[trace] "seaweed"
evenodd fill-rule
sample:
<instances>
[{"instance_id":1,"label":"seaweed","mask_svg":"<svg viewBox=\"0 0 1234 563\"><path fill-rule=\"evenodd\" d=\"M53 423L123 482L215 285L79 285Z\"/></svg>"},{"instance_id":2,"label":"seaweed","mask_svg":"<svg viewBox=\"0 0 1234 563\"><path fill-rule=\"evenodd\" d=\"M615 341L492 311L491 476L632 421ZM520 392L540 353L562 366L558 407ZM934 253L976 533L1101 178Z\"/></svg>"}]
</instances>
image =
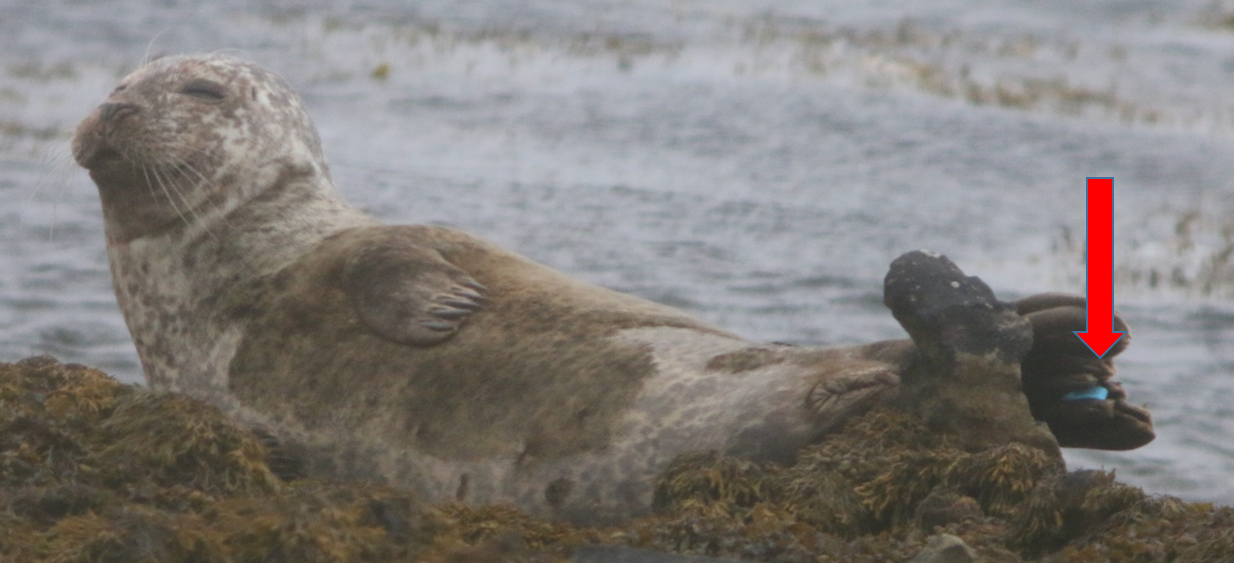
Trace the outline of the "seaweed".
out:
<instances>
[{"instance_id":1,"label":"seaweed","mask_svg":"<svg viewBox=\"0 0 1234 563\"><path fill-rule=\"evenodd\" d=\"M644 550L770 562L854 562L943 560L942 547L966 560L998 562L1196 562L1234 560L1234 509L1146 494L1103 471L1068 471L1054 455L1017 442L966 452L955 439L901 413L879 408L852 420L842 430L801 451L792 465L759 464L707 450L679 456L655 482L654 513L616 527L582 528L537 518L505 505L425 504L411 493L382 485L297 478L284 480L271 471L268 438L199 400L118 383L98 370L41 357L0 365L0 560L38 563L87 562L247 563L266 562L564 562L580 547L609 544L631 558Z\"/></svg>"}]
</instances>

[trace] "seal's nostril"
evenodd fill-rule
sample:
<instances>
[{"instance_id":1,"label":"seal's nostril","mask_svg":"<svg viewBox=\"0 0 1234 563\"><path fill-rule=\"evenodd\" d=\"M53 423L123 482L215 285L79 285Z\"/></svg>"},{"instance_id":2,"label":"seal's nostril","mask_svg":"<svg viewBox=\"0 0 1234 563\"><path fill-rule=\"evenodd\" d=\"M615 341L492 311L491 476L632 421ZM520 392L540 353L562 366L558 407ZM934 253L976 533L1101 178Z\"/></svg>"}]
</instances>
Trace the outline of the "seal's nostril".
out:
<instances>
[{"instance_id":1,"label":"seal's nostril","mask_svg":"<svg viewBox=\"0 0 1234 563\"><path fill-rule=\"evenodd\" d=\"M137 112L138 108L136 105L127 103L105 103L100 106L100 119L103 121L109 121L119 119L123 117Z\"/></svg>"}]
</instances>

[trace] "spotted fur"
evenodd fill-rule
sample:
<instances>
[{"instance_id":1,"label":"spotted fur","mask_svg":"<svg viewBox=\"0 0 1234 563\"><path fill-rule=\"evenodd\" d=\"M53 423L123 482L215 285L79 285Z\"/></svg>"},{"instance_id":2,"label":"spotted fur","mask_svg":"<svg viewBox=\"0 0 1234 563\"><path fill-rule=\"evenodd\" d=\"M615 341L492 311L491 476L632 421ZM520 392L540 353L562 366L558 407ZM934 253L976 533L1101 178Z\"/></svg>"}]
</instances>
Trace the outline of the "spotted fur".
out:
<instances>
[{"instance_id":1,"label":"spotted fur","mask_svg":"<svg viewBox=\"0 0 1234 563\"><path fill-rule=\"evenodd\" d=\"M241 335L240 326L229 319L244 315L265 279L335 231L376 223L348 206L335 193L317 133L298 96L283 79L260 66L223 55L167 57L145 65L121 80L108 99L79 125L73 144L74 158L91 172L102 199L109 258L117 298L141 358L146 377L153 388L190 392L227 403L226 370Z\"/></svg>"},{"instance_id":2,"label":"spotted fur","mask_svg":"<svg viewBox=\"0 0 1234 563\"><path fill-rule=\"evenodd\" d=\"M281 78L256 65L218 54L161 59L135 71L79 126L72 150L96 182L102 201L114 289L152 388L186 392L213 401L304 445L310 473L386 481L418 489L431 501L512 502L529 511L579 521L615 520L650 510L652 477L680 453L709 448L764 461L790 461L798 448L837 428L845 419L899 395L900 376L915 365L916 348L907 341L825 350L751 343L664 306L582 283L463 232L437 227L384 225L345 204L335 193L316 132L297 96ZM1006 410L1006 425L984 429L1014 440L1042 441L1022 398ZM1019 393L1015 367L1001 391Z\"/></svg>"}]
</instances>

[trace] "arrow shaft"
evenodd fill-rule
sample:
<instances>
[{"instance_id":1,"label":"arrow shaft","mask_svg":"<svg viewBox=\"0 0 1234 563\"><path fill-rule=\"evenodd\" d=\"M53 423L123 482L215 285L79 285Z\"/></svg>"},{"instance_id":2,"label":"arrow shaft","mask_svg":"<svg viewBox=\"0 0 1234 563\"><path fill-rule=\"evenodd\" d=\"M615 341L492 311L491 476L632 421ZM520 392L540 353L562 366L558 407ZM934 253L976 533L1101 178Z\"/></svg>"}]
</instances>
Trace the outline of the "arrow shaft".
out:
<instances>
[{"instance_id":1,"label":"arrow shaft","mask_svg":"<svg viewBox=\"0 0 1234 563\"><path fill-rule=\"evenodd\" d=\"M1087 332L1111 332L1113 319L1113 258L1112 253L1113 241L1112 206L1113 191L1112 178L1088 178L1087 186Z\"/></svg>"}]
</instances>

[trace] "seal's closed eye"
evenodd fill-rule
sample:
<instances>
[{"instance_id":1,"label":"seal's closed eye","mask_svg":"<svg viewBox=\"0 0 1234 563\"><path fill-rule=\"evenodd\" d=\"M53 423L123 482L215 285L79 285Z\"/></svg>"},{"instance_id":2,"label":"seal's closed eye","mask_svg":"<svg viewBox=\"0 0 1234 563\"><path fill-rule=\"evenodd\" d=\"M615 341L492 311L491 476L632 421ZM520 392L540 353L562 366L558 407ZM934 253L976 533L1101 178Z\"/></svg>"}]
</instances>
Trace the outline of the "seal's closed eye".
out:
<instances>
[{"instance_id":1,"label":"seal's closed eye","mask_svg":"<svg viewBox=\"0 0 1234 563\"><path fill-rule=\"evenodd\" d=\"M212 81L202 79L198 79L189 82L181 89L181 93L210 101L222 101L225 97L225 89L223 85Z\"/></svg>"}]
</instances>

